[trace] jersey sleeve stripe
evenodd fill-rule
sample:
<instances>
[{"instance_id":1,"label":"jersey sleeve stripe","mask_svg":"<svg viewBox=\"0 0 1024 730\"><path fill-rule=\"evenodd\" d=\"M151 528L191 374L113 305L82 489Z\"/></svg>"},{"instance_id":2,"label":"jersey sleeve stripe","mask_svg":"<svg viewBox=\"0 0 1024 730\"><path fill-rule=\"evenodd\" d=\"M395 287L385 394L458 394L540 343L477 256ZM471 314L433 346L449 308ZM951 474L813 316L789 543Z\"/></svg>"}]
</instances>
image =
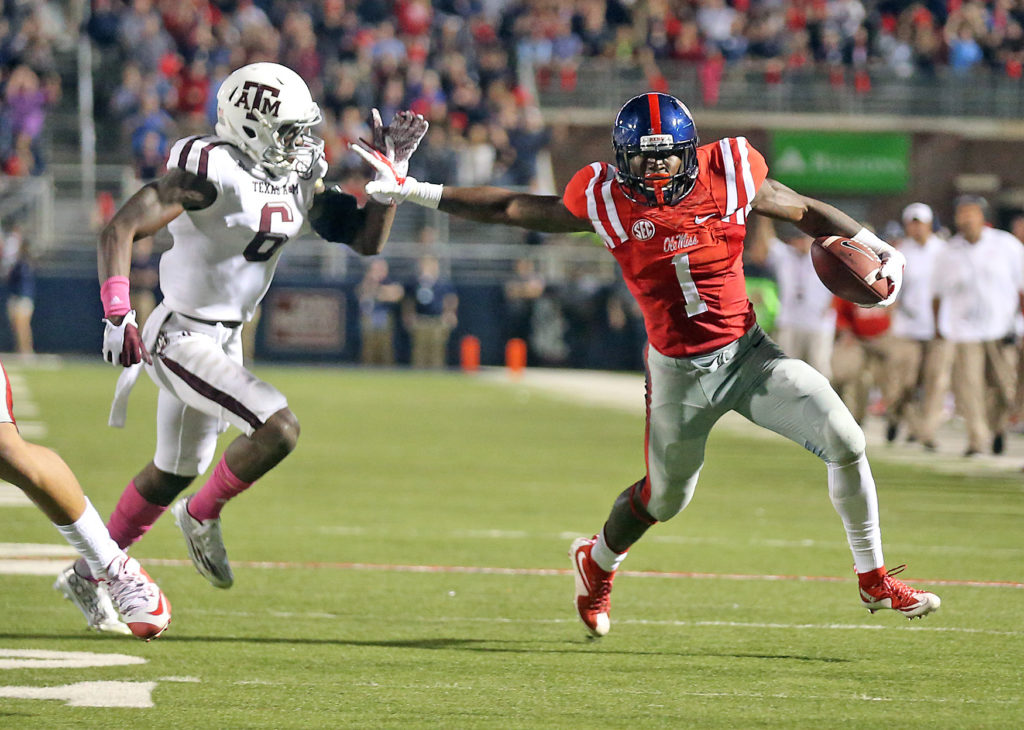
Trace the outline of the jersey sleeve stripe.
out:
<instances>
[{"instance_id":1,"label":"jersey sleeve stripe","mask_svg":"<svg viewBox=\"0 0 1024 730\"><path fill-rule=\"evenodd\" d=\"M601 187L602 196L610 223L619 239L619 243L624 243L628 238L625 230L623 226L611 192L612 186L614 182L614 177L606 181Z\"/></svg>"},{"instance_id":2,"label":"jersey sleeve stripe","mask_svg":"<svg viewBox=\"0 0 1024 730\"><path fill-rule=\"evenodd\" d=\"M194 145L197 141L201 139L201 136L194 136L185 141L178 156L177 165L178 168L191 172L187 167L189 158Z\"/></svg>"},{"instance_id":3,"label":"jersey sleeve stripe","mask_svg":"<svg viewBox=\"0 0 1024 730\"><path fill-rule=\"evenodd\" d=\"M727 199L725 215L728 216L735 212L738 206L738 196L736 174L734 161L730 143L728 138L720 140L719 145L723 163L723 168L726 179L726 187Z\"/></svg>"},{"instance_id":4,"label":"jersey sleeve stripe","mask_svg":"<svg viewBox=\"0 0 1024 730\"><path fill-rule=\"evenodd\" d=\"M595 193L595 188L601 176L602 168L600 163L592 163L591 167L594 171L594 175L589 182L586 189L587 211L589 217L596 231L601 237L609 248L614 248L614 243L600 218L597 207L597 201Z\"/></svg>"},{"instance_id":5,"label":"jersey sleeve stripe","mask_svg":"<svg viewBox=\"0 0 1024 730\"><path fill-rule=\"evenodd\" d=\"M205 145L200 152L196 175L202 179L206 179L208 171L209 154L212 149L223 145L230 144L226 141L220 140Z\"/></svg>"},{"instance_id":6,"label":"jersey sleeve stripe","mask_svg":"<svg viewBox=\"0 0 1024 730\"><path fill-rule=\"evenodd\" d=\"M745 196L743 201L744 205L749 205L755 194L755 187L748 156L749 148L745 137L738 137L736 140L740 156L740 169L742 176Z\"/></svg>"}]
</instances>

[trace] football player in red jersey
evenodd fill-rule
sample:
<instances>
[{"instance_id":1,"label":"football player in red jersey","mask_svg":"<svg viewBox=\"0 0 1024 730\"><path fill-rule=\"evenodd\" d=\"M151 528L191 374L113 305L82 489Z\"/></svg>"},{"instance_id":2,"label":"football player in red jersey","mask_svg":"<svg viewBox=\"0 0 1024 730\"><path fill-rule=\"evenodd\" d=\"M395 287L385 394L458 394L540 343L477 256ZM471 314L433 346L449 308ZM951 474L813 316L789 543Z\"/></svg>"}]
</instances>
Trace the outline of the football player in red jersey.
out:
<instances>
[{"instance_id":1,"label":"football player in red jersey","mask_svg":"<svg viewBox=\"0 0 1024 730\"><path fill-rule=\"evenodd\" d=\"M746 221L751 212L793 223L810 236L844 235L870 246L883 260L881 275L891 280L890 296L879 304L887 306L894 302L902 281L904 256L835 207L802 195L769 178L764 157L741 136L699 146L693 118L678 98L649 92L629 100L617 114L612 136L617 166L595 162L576 173L560 197L519 193L493 187L450 188L398 176L373 150L356 148L378 171L377 179L366 186L371 195L412 202L470 219L551 232L596 231L618 262L625 282L642 308L648 336L646 474L618 496L601 531L592 538L575 540L570 551L575 574L577 613L592 635L601 636L610 630L609 600L614 574L629 549L654 523L672 518L688 504L697 483L709 429L730 409L802 445L827 463L829 495L844 524L859 578L861 602L871 611L889 607L911 618L935 611L941 602L934 594L908 587L884 567L875 486L865 454L864 434L826 378L802 361L787 357L759 328L745 290L742 255Z\"/></svg>"}]
</instances>

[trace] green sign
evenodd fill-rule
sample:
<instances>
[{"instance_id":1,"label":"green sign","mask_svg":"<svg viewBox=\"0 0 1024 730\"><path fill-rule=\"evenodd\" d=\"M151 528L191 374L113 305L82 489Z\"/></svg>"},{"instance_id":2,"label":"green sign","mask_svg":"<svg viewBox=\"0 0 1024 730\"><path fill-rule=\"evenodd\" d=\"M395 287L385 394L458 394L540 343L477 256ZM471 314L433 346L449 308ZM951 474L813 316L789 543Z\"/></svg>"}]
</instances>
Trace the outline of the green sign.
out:
<instances>
[{"instance_id":1,"label":"green sign","mask_svg":"<svg viewBox=\"0 0 1024 730\"><path fill-rule=\"evenodd\" d=\"M773 131L772 154L769 176L800 192L861 193L890 193L903 192L908 188L910 136L900 133L876 133L793 131Z\"/></svg>"}]
</instances>

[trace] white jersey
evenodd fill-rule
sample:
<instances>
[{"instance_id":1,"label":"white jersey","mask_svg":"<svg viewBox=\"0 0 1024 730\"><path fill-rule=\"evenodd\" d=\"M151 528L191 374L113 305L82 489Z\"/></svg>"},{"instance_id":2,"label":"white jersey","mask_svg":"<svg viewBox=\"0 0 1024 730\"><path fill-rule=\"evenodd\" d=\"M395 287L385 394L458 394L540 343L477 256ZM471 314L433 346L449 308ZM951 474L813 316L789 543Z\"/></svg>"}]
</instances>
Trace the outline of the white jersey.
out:
<instances>
[{"instance_id":1,"label":"white jersey","mask_svg":"<svg viewBox=\"0 0 1024 730\"><path fill-rule=\"evenodd\" d=\"M906 264L901 292L894 308L890 332L897 337L923 341L928 341L934 338L935 330L932 300L932 284L934 263L941 249L945 245L941 238L933 234L922 244L909 237L898 242L897 247L906 257Z\"/></svg>"},{"instance_id":2,"label":"white jersey","mask_svg":"<svg viewBox=\"0 0 1024 730\"><path fill-rule=\"evenodd\" d=\"M959 235L953 236L937 255L933 276L933 293L941 302L939 311L938 330L946 339L956 342L996 341L1014 332L1016 316L1020 310L1019 297L1024 288L1024 245L1009 232L985 227L977 243L971 244Z\"/></svg>"},{"instance_id":3,"label":"white jersey","mask_svg":"<svg viewBox=\"0 0 1024 730\"><path fill-rule=\"evenodd\" d=\"M274 179L247 156L224 139L212 136L197 136L178 140L171 149L166 168L185 170L209 181L217 191L215 203L202 210L185 212L168 225L174 244L160 259L160 285L168 309L193 318L212 321L248 321L270 286L283 245L291 239L309 231L307 211L312 204L316 181L326 173L327 163L321 159L320 169L306 180L294 173Z\"/></svg>"},{"instance_id":4,"label":"white jersey","mask_svg":"<svg viewBox=\"0 0 1024 730\"><path fill-rule=\"evenodd\" d=\"M776 239L772 241L766 262L776 276L780 306L775 322L776 328L803 331L831 333L835 330L836 313L832 306L833 295L821 282L814 270L811 255Z\"/></svg>"}]
</instances>

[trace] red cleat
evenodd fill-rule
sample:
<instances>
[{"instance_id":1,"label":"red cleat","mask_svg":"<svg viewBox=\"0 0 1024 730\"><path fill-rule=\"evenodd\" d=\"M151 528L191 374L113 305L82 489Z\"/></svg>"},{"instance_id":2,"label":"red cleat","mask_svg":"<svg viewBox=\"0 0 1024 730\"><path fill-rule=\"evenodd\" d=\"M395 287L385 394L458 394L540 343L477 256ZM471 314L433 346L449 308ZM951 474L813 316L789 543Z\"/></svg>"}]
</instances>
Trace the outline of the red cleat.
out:
<instances>
[{"instance_id":1,"label":"red cleat","mask_svg":"<svg viewBox=\"0 0 1024 730\"><path fill-rule=\"evenodd\" d=\"M892 576L903 571L906 566L901 565L888 572L884 566L876 570L858 574L861 600L864 606L872 613L881 609L891 609L899 612L911 619L921 617L938 609L941 604L940 598L935 594L922 590L912 588Z\"/></svg>"},{"instance_id":2,"label":"red cleat","mask_svg":"<svg viewBox=\"0 0 1024 730\"><path fill-rule=\"evenodd\" d=\"M580 618L592 636L599 637L606 635L610 629L610 593L615 573L603 571L591 558L591 550L596 541L596 536L592 538L578 538L572 543L569 554L573 564L576 592L575 603Z\"/></svg>"}]
</instances>

